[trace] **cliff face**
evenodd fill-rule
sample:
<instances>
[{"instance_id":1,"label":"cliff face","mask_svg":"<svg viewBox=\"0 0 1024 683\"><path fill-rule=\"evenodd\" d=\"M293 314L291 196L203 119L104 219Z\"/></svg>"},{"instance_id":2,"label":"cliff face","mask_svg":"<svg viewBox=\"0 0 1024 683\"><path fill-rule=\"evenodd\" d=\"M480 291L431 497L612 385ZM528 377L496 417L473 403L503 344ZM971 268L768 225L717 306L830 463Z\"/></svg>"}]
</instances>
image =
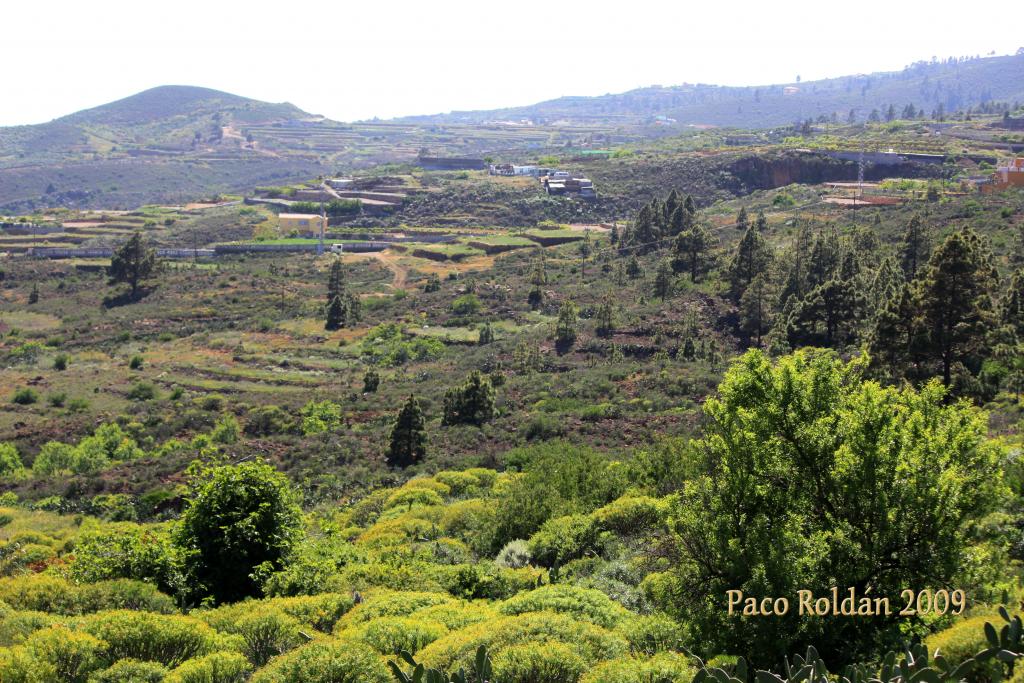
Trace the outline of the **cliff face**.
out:
<instances>
[{"instance_id":1,"label":"cliff face","mask_svg":"<svg viewBox=\"0 0 1024 683\"><path fill-rule=\"evenodd\" d=\"M816 184L826 182L855 181L858 177L858 162L836 159L822 153L791 152L776 156L751 156L739 158L726 168L736 182L736 186L727 188L740 195L757 190L773 189L794 183ZM893 177L916 178L947 178L952 172L943 165L906 161L901 163L869 163L865 164L864 179L874 181Z\"/></svg>"}]
</instances>

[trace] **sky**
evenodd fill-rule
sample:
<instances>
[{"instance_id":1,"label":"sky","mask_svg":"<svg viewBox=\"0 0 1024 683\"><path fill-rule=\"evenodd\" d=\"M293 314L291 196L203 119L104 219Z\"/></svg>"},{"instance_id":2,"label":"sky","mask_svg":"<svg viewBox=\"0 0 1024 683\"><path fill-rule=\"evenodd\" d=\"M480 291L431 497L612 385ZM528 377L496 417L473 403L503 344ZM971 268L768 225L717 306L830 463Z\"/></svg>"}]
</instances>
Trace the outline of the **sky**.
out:
<instances>
[{"instance_id":1,"label":"sky","mask_svg":"<svg viewBox=\"0 0 1024 683\"><path fill-rule=\"evenodd\" d=\"M351 0L260 3L231 0L124 1L7 0L0 17L0 125L39 123L160 85L199 85L271 102L288 101L309 112L342 121L523 105L567 95L598 95L658 84L703 83L726 85L762 85L899 69L915 61L962 55L1012 54L1024 44L1024 1L1003 2L995 13L942 8L952 0L863 0L849 4L797 1L746 1L550 0L546 2Z\"/></svg>"}]
</instances>

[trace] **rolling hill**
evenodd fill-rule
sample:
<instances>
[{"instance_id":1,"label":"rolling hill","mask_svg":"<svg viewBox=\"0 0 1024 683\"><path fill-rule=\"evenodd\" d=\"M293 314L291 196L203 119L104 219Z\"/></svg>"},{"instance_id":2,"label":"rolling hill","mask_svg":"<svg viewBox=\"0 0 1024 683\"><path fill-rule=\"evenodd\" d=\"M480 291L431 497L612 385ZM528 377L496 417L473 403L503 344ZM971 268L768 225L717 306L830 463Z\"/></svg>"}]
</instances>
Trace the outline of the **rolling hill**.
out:
<instances>
[{"instance_id":1,"label":"rolling hill","mask_svg":"<svg viewBox=\"0 0 1024 683\"><path fill-rule=\"evenodd\" d=\"M489 122L530 120L537 124L560 122L583 124L637 124L662 119L673 119L678 126L699 125L751 128L768 128L835 113L840 120L846 120L851 109L862 122L874 108L884 113L891 103L899 113L908 103L931 114L940 104L946 112L976 106L989 101L1014 102L1024 100L1024 53L1008 56L916 63L901 71L846 76L824 80L762 86L732 87L698 84L686 84L667 87L654 86L594 97L564 97L527 106L483 111L471 111L404 118L405 122L480 124Z\"/></svg>"}]
</instances>

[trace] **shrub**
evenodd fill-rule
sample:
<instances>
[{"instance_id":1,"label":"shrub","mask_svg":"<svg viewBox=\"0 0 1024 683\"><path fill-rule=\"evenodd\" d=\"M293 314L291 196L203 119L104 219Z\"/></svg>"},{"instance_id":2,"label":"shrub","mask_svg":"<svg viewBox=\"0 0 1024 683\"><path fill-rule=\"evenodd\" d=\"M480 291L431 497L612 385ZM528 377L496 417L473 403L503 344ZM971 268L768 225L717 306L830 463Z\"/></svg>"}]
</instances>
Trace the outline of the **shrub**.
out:
<instances>
[{"instance_id":1,"label":"shrub","mask_svg":"<svg viewBox=\"0 0 1024 683\"><path fill-rule=\"evenodd\" d=\"M675 653L663 652L649 658L622 657L598 664L583 676L579 683L689 683L695 675L695 671L685 655Z\"/></svg>"},{"instance_id":2,"label":"shrub","mask_svg":"<svg viewBox=\"0 0 1024 683\"><path fill-rule=\"evenodd\" d=\"M302 409L302 417L301 430L304 435L318 434L337 430L340 426L342 413L341 406L329 400L319 402L311 401Z\"/></svg>"},{"instance_id":3,"label":"shrub","mask_svg":"<svg viewBox=\"0 0 1024 683\"><path fill-rule=\"evenodd\" d=\"M993 621L990 616L975 616L959 621L949 628L931 635L923 640L930 656L941 654L951 666L957 666L965 660L974 656L980 651L989 647L984 628L985 623ZM975 671L972 680L989 680L986 676L977 677L981 672Z\"/></svg>"},{"instance_id":4,"label":"shrub","mask_svg":"<svg viewBox=\"0 0 1024 683\"><path fill-rule=\"evenodd\" d=\"M27 610L59 614L81 614L86 611L81 604L79 591L75 585L62 578L48 574L31 574L0 579L0 599L15 610Z\"/></svg>"},{"instance_id":5,"label":"shrub","mask_svg":"<svg viewBox=\"0 0 1024 683\"><path fill-rule=\"evenodd\" d=\"M492 659L492 663L495 680L505 683L571 683L577 681L586 669L586 663L569 645L557 642L531 642L509 646L497 653Z\"/></svg>"},{"instance_id":6,"label":"shrub","mask_svg":"<svg viewBox=\"0 0 1024 683\"><path fill-rule=\"evenodd\" d=\"M657 499L645 496L624 496L595 511L592 516L599 529L616 532L621 535L637 534L653 530L664 523L667 506Z\"/></svg>"},{"instance_id":7,"label":"shrub","mask_svg":"<svg viewBox=\"0 0 1024 683\"><path fill-rule=\"evenodd\" d=\"M129 389L126 396L129 400L138 401L145 401L154 400L158 394L156 387L150 382L138 382Z\"/></svg>"},{"instance_id":8,"label":"shrub","mask_svg":"<svg viewBox=\"0 0 1024 683\"><path fill-rule=\"evenodd\" d=\"M151 583L166 591L173 591L180 580L180 558L169 537L166 533L135 525L123 525L83 533L76 543L74 559L69 568L70 575L78 581L89 583L113 579L132 579Z\"/></svg>"},{"instance_id":9,"label":"shrub","mask_svg":"<svg viewBox=\"0 0 1024 683\"><path fill-rule=\"evenodd\" d=\"M0 649L22 644L29 635L41 629L51 626L55 621L55 617L45 613L36 611L19 611L6 607L0 607ZM1 675L0 680L4 680Z\"/></svg>"},{"instance_id":10,"label":"shrub","mask_svg":"<svg viewBox=\"0 0 1024 683\"><path fill-rule=\"evenodd\" d=\"M9 477L18 476L24 473L24 466L16 448L12 444L4 443L0 443L0 477Z\"/></svg>"},{"instance_id":11,"label":"shrub","mask_svg":"<svg viewBox=\"0 0 1024 683\"><path fill-rule=\"evenodd\" d=\"M85 683L90 673L102 667L106 648L105 643L89 634L73 631L64 626L52 626L34 633L27 638L23 647L35 660L44 664L52 673L53 677L43 676L40 680L57 680L63 683ZM0 671L0 680L9 680Z\"/></svg>"},{"instance_id":12,"label":"shrub","mask_svg":"<svg viewBox=\"0 0 1024 683\"><path fill-rule=\"evenodd\" d=\"M167 668L157 662L145 662L132 659L124 659L117 662L110 667L94 674L89 678L88 683L163 683L168 672Z\"/></svg>"},{"instance_id":13,"label":"shrub","mask_svg":"<svg viewBox=\"0 0 1024 683\"><path fill-rule=\"evenodd\" d=\"M302 513L295 493L286 477L269 465L255 461L241 464L217 467L205 471L192 482L187 506L175 531L175 544L185 552L186 568L202 588L218 602L229 602L261 594L260 581L252 575L257 567L267 573L281 568L284 558L302 534Z\"/></svg>"},{"instance_id":14,"label":"shrub","mask_svg":"<svg viewBox=\"0 0 1024 683\"><path fill-rule=\"evenodd\" d=\"M441 425L473 424L478 426L490 421L495 416L495 394L491 380L476 369L470 375L466 383L460 387L451 389L446 392L444 399L444 412Z\"/></svg>"},{"instance_id":15,"label":"shrub","mask_svg":"<svg viewBox=\"0 0 1024 683\"><path fill-rule=\"evenodd\" d=\"M555 642L570 645L574 653L585 661L594 661L624 655L628 649L626 641L621 636L588 622L577 620L569 615L549 613L530 613L481 622L453 632L429 645L421 651L417 659L429 667L437 667L451 671L460 668L470 669L477 650L481 645L485 645L495 658L506 648L524 643Z\"/></svg>"},{"instance_id":16,"label":"shrub","mask_svg":"<svg viewBox=\"0 0 1024 683\"><path fill-rule=\"evenodd\" d=\"M451 308L452 312L458 315L471 315L479 312L482 307L480 302L475 294L470 293L461 296L452 301Z\"/></svg>"},{"instance_id":17,"label":"shrub","mask_svg":"<svg viewBox=\"0 0 1024 683\"><path fill-rule=\"evenodd\" d=\"M439 605L465 605L465 603L445 593L437 592L393 591L384 590L367 595L362 603L356 606L338 621L335 627L335 634L345 629L383 617L407 616L421 609Z\"/></svg>"},{"instance_id":18,"label":"shrub","mask_svg":"<svg viewBox=\"0 0 1024 683\"><path fill-rule=\"evenodd\" d=\"M624 619L618 626L616 630L628 639L632 652L650 656L663 651L678 651L685 638L686 631L676 622L666 615L659 614L649 615L632 615Z\"/></svg>"},{"instance_id":19,"label":"shrub","mask_svg":"<svg viewBox=\"0 0 1024 683\"><path fill-rule=\"evenodd\" d=\"M443 624L419 617L382 617L352 627L341 632L342 637L351 638L365 642L382 654L387 655L396 654L404 650L414 654L427 645L448 633L449 629Z\"/></svg>"},{"instance_id":20,"label":"shrub","mask_svg":"<svg viewBox=\"0 0 1024 683\"><path fill-rule=\"evenodd\" d=\"M208 654L221 649L229 649L232 644L206 624L195 618L177 615L163 615L145 612L120 610L99 613L82 617L78 625L80 630L106 642L105 652L110 659L116 660L128 658L156 662L173 667L189 659Z\"/></svg>"},{"instance_id":21,"label":"shrub","mask_svg":"<svg viewBox=\"0 0 1024 683\"><path fill-rule=\"evenodd\" d=\"M188 660L175 669L164 679L164 683L243 683L247 678L252 668L248 661L243 655L233 652L215 652L208 655Z\"/></svg>"},{"instance_id":22,"label":"shrub","mask_svg":"<svg viewBox=\"0 0 1024 683\"><path fill-rule=\"evenodd\" d=\"M443 471L436 474L433 478L438 482L447 486L449 491L449 495L456 496L462 496L478 488L480 483L479 478L475 475L469 472L457 471Z\"/></svg>"},{"instance_id":23,"label":"shrub","mask_svg":"<svg viewBox=\"0 0 1024 683\"><path fill-rule=\"evenodd\" d=\"M508 542L499 552L495 560L496 564L502 567L516 569L529 565L532 558L527 541L518 539Z\"/></svg>"},{"instance_id":24,"label":"shrub","mask_svg":"<svg viewBox=\"0 0 1024 683\"><path fill-rule=\"evenodd\" d=\"M65 405L67 398L67 394L64 392L57 392L47 395L47 401L50 406L57 408L63 407Z\"/></svg>"},{"instance_id":25,"label":"shrub","mask_svg":"<svg viewBox=\"0 0 1024 683\"><path fill-rule=\"evenodd\" d=\"M60 353L55 356L53 364L53 369L59 371L63 371L67 368L69 360L68 354L64 353Z\"/></svg>"},{"instance_id":26,"label":"shrub","mask_svg":"<svg viewBox=\"0 0 1024 683\"><path fill-rule=\"evenodd\" d=\"M274 656L282 654L306 642L306 638L300 633L301 625L298 620L279 609L271 606L242 603L247 607L242 611L232 611L229 618L220 618L228 615L219 615L215 612L199 616L219 631L240 635L244 642L243 652L248 660L257 668L262 666Z\"/></svg>"},{"instance_id":27,"label":"shrub","mask_svg":"<svg viewBox=\"0 0 1024 683\"><path fill-rule=\"evenodd\" d=\"M324 593L319 595L276 598L265 602L269 605L276 607L305 624L309 624L315 629L322 632L330 633L336 622L354 606L354 601L351 595L332 593Z\"/></svg>"},{"instance_id":28,"label":"shrub","mask_svg":"<svg viewBox=\"0 0 1024 683\"><path fill-rule=\"evenodd\" d=\"M294 421L286 412L276 405L261 406L248 414L246 424L244 429L245 433L254 436L267 436L286 433L294 429Z\"/></svg>"},{"instance_id":29,"label":"shrub","mask_svg":"<svg viewBox=\"0 0 1024 683\"><path fill-rule=\"evenodd\" d=\"M144 358L140 355L134 355L130 358L129 365L130 370L138 370L142 368L144 363Z\"/></svg>"},{"instance_id":30,"label":"shrub","mask_svg":"<svg viewBox=\"0 0 1024 683\"><path fill-rule=\"evenodd\" d=\"M12 402L19 405L31 405L37 403L39 399L38 393L32 389L27 387L23 387L16 390L13 395Z\"/></svg>"},{"instance_id":31,"label":"shrub","mask_svg":"<svg viewBox=\"0 0 1024 683\"><path fill-rule=\"evenodd\" d=\"M540 530L529 539L528 546L533 559L542 566L549 567L560 566L571 560L580 558L589 552L598 552L599 530L590 516L584 515L569 515L548 520L541 526Z\"/></svg>"},{"instance_id":32,"label":"shrub","mask_svg":"<svg viewBox=\"0 0 1024 683\"><path fill-rule=\"evenodd\" d=\"M392 683L392 677L382 657L367 645L353 641L337 639L325 642L310 643L273 660L251 678L251 683Z\"/></svg>"},{"instance_id":33,"label":"shrub","mask_svg":"<svg viewBox=\"0 0 1024 683\"><path fill-rule=\"evenodd\" d=\"M44 476L63 472L71 472L74 461L74 447L57 441L50 441L43 445L33 464L33 473Z\"/></svg>"},{"instance_id":34,"label":"shrub","mask_svg":"<svg viewBox=\"0 0 1024 683\"><path fill-rule=\"evenodd\" d=\"M542 612L547 611L570 615L578 619L585 620L605 628L612 628L629 615L628 611L598 590L582 588L566 584L550 584L532 591L517 594L499 606L499 612L509 616L532 612Z\"/></svg>"},{"instance_id":35,"label":"shrub","mask_svg":"<svg viewBox=\"0 0 1024 683\"><path fill-rule=\"evenodd\" d=\"M433 506L442 504L443 500L437 492L429 488L411 487L403 487L390 495L385 503L384 510L402 507L410 508L415 505Z\"/></svg>"}]
</instances>

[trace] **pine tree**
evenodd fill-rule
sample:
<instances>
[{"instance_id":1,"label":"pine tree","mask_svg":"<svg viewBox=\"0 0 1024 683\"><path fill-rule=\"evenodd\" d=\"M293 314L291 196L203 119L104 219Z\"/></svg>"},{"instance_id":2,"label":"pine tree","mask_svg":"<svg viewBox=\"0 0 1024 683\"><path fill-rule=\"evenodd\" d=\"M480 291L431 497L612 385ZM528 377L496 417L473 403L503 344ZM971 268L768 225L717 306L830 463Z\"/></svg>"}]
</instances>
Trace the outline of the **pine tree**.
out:
<instances>
[{"instance_id":1,"label":"pine tree","mask_svg":"<svg viewBox=\"0 0 1024 683\"><path fill-rule=\"evenodd\" d=\"M614 284L619 287L625 286L626 282L626 271L621 261L616 263L614 271Z\"/></svg>"},{"instance_id":2,"label":"pine tree","mask_svg":"<svg viewBox=\"0 0 1024 683\"><path fill-rule=\"evenodd\" d=\"M666 199L664 207L664 215L667 222L670 222L672 217L677 209L683 208L683 200L677 190L673 188Z\"/></svg>"},{"instance_id":3,"label":"pine tree","mask_svg":"<svg viewBox=\"0 0 1024 683\"><path fill-rule=\"evenodd\" d=\"M763 210L759 210L755 222L755 227L759 232L763 233L767 231L768 227L768 223L765 214Z\"/></svg>"},{"instance_id":4,"label":"pine tree","mask_svg":"<svg viewBox=\"0 0 1024 683\"><path fill-rule=\"evenodd\" d=\"M33 286L28 298L28 304L32 305L37 303L39 300L39 291L37 283L33 283Z\"/></svg>"},{"instance_id":5,"label":"pine tree","mask_svg":"<svg viewBox=\"0 0 1024 683\"><path fill-rule=\"evenodd\" d=\"M792 347L811 345L831 347L845 345L854 341L859 322L857 312L861 307L855 282L835 277L815 288L798 304L793 308L787 323L787 334Z\"/></svg>"},{"instance_id":6,"label":"pine tree","mask_svg":"<svg viewBox=\"0 0 1024 683\"><path fill-rule=\"evenodd\" d=\"M380 381L380 376L375 368L371 367L364 373L363 382L363 393L375 393L379 387Z\"/></svg>"},{"instance_id":7,"label":"pine tree","mask_svg":"<svg viewBox=\"0 0 1024 683\"><path fill-rule=\"evenodd\" d=\"M478 344L481 345L487 345L493 343L494 339L494 334L493 329L489 322L483 325L479 331Z\"/></svg>"},{"instance_id":8,"label":"pine tree","mask_svg":"<svg viewBox=\"0 0 1024 683\"><path fill-rule=\"evenodd\" d=\"M872 366L885 369L887 375L894 380L904 376L916 376L920 374L917 368L921 360L925 344L925 331L918 294L911 284L904 281L889 292L889 296L875 315L872 329L868 337L868 348Z\"/></svg>"},{"instance_id":9,"label":"pine tree","mask_svg":"<svg viewBox=\"0 0 1024 683\"><path fill-rule=\"evenodd\" d=\"M874 310L876 315L902 288L905 282L902 271L894 258L890 256L884 260L876 271L870 287L869 297L870 305Z\"/></svg>"},{"instance_id":10,"label":"pine tree","mask_svg":"<svg viewBox=\"0 0 1024 683\"><path fill-rule=\"evenodd\" d=\"M467 381L462 387L447 390L444 400L444 413L441 425L448 426L459 424L471 424L479 426L491 420L495 412L495 393L491 380L478 370L474 370L470 375Z\"/></svg>"},{"instance_id":11,"label":"pine tree","mask_svg":"<svg viewBox=\"0 0 1024 683\"><path fill-rule=\"evenodd\" d=\"M610 232L610 244L613 246L617 245L619 241L619 234L618 227L617 223L613 223Z\"/></svg>"},{"instance_id":12,"label":"pine tree","mask_svg":"<svg viewBox=\"0 0 1024 683\"><path fill-rule=\"evenodd\" d=\"M749 220L747 212L745 208L741 207L737 216L735 227L740 231L745 232L749 227Z\"/></svg>"},{"instance_id":13,"label":"pine tree","mask_svg":"<svg viewBox=\"0 0 1024 683\"><path fill-rule=\"evenodd\" d=\"M912 217L905 230L898 249L898 258L906 280L910 281L917 277L918 272L928 259L930 248L927 232L919 216Z\"/></svg>"},{"instance_id":14,"label":"pine tree","mask_svg":"<svg viewBox=\"0 0 1024 683\"><path fill-rule=\"evenodd\" d=\"M666 260L659 263L653 286L653 291L654 295L660 297L663 303L672 291L674 283L674 275L670 265Z\"/></svg>"},{"instance_id":15,"label":"pine tree","mask_svg":"<svg viewBox=\"0 0 1024 683\"><path fill-rule=\"evenodd\" d=\"M555 333L555 341L556 347L560 352L564 352L574 344L577 338L578 313L577 308L571 300L565 300L560 307Z\"/></svg>"},{"instance_id":16,"label":"pine tree","mask_svg":"<svg viewBox=\"0 0 1024 683\"><path fill-rule=\"evenodd\" d=\"M326 313L325 330L335 330L345 327L349 305L341 260L336 258L332 263L329 273L327 292L328 303Z\"/></svg>"},{"instance_id":17,"label":"pine tree","mask_svg":"<svg viewBox=\"0 0 1024 683\"><path fill-rule=\"evenodd\" d=\"M1012 250L1010 251L1009 260L1011 267L1016 268L1020 268L1024 267L1024 223L1019 223L1016 227L1016 233Z\"/></svg>"},{"instance_id":18,"label":"pine tree","mask_svg":"<svg viewBox=\"0 0 1024 683\"><path fill-rule=\"evenodd\" d=\"M391 466L406 467L421 461L425 457L426 451L425 421L418 401L415 396L410 395L398 415L393 426L390 437L390 444L387 456L387 463Z\"/></svg>"},{"instance_id":19,"label":"pine tree","mask_svg":"<svg viewBox=\"0 0 1024 683\"><path fill-rule=\"evenodd\" d=\"M1001 324L1012 329L1017 341L1024 344L1024 268L1013 272L1007 289L1002 298L999 311Z\"/></svg>"},{"instance_id":20,"label":"pine tree","mask_svg":"<svg viewBox=\"0 0 1024 683\"><path fill-rule=\"evenodd\" d=\"M539 286L535 285L528 294L528 298L527 300L532 310L537 310L543 306L544 296L543 290Z\"/></svg>"},{"instance_id":21,"label":"pine tree","mask_svg":"<svg viewBox=\"0 0 1024 683\"><path fill-rule=\"evenodd\" d=\"M700 278L713 264L713 258L711 253L712 243L712 237L705 227L699 222L679 233L675 241L672 267L675 272L688 272L692 282L697 282Z\"/></svg>"},{"instance_id":22,"label":"pine tree","mask_svg":"<svg viewBox=\"0 0 1024 683\"><path fill-rule=\"evenodd\" d=\"M733 297L738 301L753 279L759 274L767 271L772 261L773 256L770 248L762 235L753 228L748 228L738 244L728 268L727 276L730 283Z\"/></svg>"},{"instance_id":23,"label":"pine tree","mask_svg":"<svg viewBox=\"0 0 1024 683\"><path fill-rule=\"evenodd\" d=\"M808 292L824 284L833 278L840 264L841 254L841 246L838 234L834 228L816 234L808 261L805 285Z\"/></svg>"},{"instance_id":24,"label":"pine tree","mask_svg":"<svg viewBox=\"0 0 1024 683\"><path fill-rule=\"evenodd\" d=\"M768 333L773 323L774 315L772 307L776 296L773 285L767 273L759 273L753 280L740 299L740 307L741 329L754 343L755 347L760 347L762 343L762 337Z\"/></svg>"},{"instance_id":25,"label":"pine tree","mask_svg":"<svg viewBox=\"0 0 1024 683\"><path fill-rule=\"evenodd\" d=\"M920 299L928 337L928 353L940 364L944 384L949 387L955 363L962 363L968 367L983 354L986 333L993 323L991 294L997 281L996 272L991 257L981 239L973 230L968 229L950 235L932 255L919 280Z\"/></svg>"},{"instance_id":26,"label":"pine tree","mask_svg":"<svg viewBox=\"0 0 1024 683\"><path fill-rule=\"evenodd\" d=\"M633 253L626 267L626 272L631 279L637 279L643 276L643 270L637 256Z\"/></svg>"},{"instance_id":27,"label":"pine tree","mask_svg":"<svg viewBox=\"0 0 1024 683\"><path fill-rule=\"evenodd\" d=\"M595 330L597 335L603 337L609 337L613 335L615 330L614 307L610 296L606 296L603 300L597 312L596 319L596 326Z\"/></svg>"},{"instance_id":28,"label":"pine tree","mask_svg":"<svg viewBox=\"0 0 1024 683\"><path fill-rule=\"evenodd\" d=\"M140 232L135 232L120 248L116 249L111 259L111 265L109 271L112 283L128 283L131 288L131 299L136 298L139 285L142 281L150 277L157 267L156 250L147 247Z\"/></svg>"}]
</instances>

